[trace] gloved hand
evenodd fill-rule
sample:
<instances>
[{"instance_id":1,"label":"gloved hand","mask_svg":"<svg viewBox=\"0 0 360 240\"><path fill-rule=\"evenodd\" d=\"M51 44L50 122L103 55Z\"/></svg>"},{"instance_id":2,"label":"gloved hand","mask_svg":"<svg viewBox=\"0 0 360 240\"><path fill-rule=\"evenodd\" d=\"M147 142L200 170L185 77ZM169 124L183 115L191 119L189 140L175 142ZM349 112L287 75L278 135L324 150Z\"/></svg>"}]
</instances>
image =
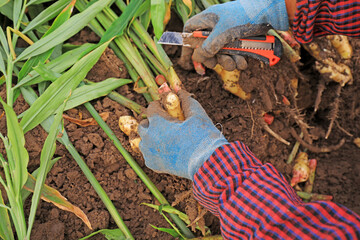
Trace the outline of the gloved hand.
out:
<instances>
[{"instance_id":1,"label":"gloved hand","mask_svg":"<svg viewBox=\"0 0 360 240\"><path fill-rule=\"evenodd\" d=\"M139 146L145 160L145 164L154 171L172 174L192 180L194 175L202 165L218 147L228 143L220 131L215 127L203 108L196 100L192 98L188 92L180 89L179 96L185 117L185 121L180 121L171 117L161 106L159 101L151 102L149 106L146 110L147 120L143 120L138 127L138 132L141 138L141 141Z\"/></svg>"},{"instance_id":2,"label":"gloved hand","mask_svg":"<svg viewBox=\"0 0 360 240\"><path fill-rule=\"evenodd\" d=\"M261 35L265 35L270 28L274 28L278 30L288 30L289 26L285 0L238 0L222 4L214 5L189 19L184 26L184 32L192 32L196 30L205 30L212 31L208 38L203 42L201 46L197 48L196 44L191 44L192 48L183 47L182 54L179 62L185 69L189 69L192 62L190 58L192 54L192 60L198 62L202 63L209 68L213 68L218 63L222 65L225 70L231 71L237 68L242 68L244 59L238 56L231 60L232 56L224 55L228 57L215 57L215 54L228 43L236 39Z\"/></svg>"}]
</instances>

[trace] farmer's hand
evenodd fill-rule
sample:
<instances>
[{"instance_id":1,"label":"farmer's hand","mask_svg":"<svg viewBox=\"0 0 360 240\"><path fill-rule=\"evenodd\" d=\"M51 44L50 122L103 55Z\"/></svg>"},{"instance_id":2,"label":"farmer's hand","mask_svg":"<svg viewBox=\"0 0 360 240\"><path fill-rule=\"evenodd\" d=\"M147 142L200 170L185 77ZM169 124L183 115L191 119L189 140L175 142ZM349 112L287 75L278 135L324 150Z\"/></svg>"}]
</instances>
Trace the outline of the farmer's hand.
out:
<instances>
[{"instance_id":1,"label":"farmer's hand","mask_svg":"<svg viewBox=\"0 0 360 240\"><path fill-rule=\"evenodd\" d=\"M187 178L192 180L194 175L201 166L211 155L218 147L228 143L220 131L215 127L205 111L197 101L192 98L188 92L180 89L179 96L185 117L185 121L180 121L173 118L163 110L159 101L152 102L146 110L147 120L143 120L138 127L138 132L141 138L140 149L145 159L145 164L150 168L158 172L168 173Z\"/></svg>"},{"instance_id":2,"label":"farmer's hand","mask_svg":"<svg viewBox=\"0 0 360 240\"><path fill-rule=\"evenodd\" d=\"M266 34L270 28L274 28L278 30L288 30L289 26L288 17L285 2L284 0L239 0L212 6L188 20L184 27L184 32L192 32L198 30L212 31L208 38L198 47L194 44L189 43L192 47L183 47L182 54L179 63L186 69L190 69L192 62L190 58L194 61L202 63L209 68L213 68L219 62L226 70L231 71L236 68L243 68L243 58L239 56L235 58L230 56L224 57L215 56L216 53L228 43L240 38L262 35Z\"/></svg>"}]
</instances>

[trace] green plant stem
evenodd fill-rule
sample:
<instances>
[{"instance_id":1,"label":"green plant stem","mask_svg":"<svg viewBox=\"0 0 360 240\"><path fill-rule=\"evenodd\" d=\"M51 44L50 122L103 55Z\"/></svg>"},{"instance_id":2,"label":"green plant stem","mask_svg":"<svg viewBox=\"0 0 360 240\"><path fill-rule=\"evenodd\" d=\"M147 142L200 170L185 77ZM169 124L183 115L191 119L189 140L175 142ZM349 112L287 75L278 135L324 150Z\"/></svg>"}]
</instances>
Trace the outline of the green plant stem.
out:
<instances>
[{"instance_id":1,"label":"green plant stem","mask_svg":"<svg viewBox=\"0 0 360 240\"><path fill-rule=\"evenodd\" d=\"M164 55L159 52L161 51L165 51L161 48L160 50L156 45L156 44L149 34L140 22L136 18L132 23L131 28L138 36L150 50L166 69L167 69L172 66L172 62L171 61L166 54ZM116 0L115 3L118 8L123 12L127 6L124 2L123 0Z\"/></svg>"},{"instance_id":2,"label":"green plant stem","mask_svg":"<svg viewBox=\"0 0 360 240\"><path fill-rule=\"evenodd\" d=\"M294 146L288 158L287 163L287 164L291 164L292 162L295 158L299 148L300 144L298 141L297 141ZM304 137L303 136L303 133L301 131L300 138Z\"/></svg>"},{"instance_id":3,"label":"green plant stem","mask_svg":"<svg viewBox=\"0 0 360 240\"><path fill-rule=\"evenodd\" d=\"M134 111L138 114L141 114L141 110L143 107L135 102L125 97L114 91L110 93L107 96L111 99L128 108Z\"/></svg>"},{"instance_id":4,"label":"green plant stem","mask_svg":"<svg viewBox=\"0 0 360 240\"><path fill-rule=\"evenodd\" d=\"M141 56L128 39L124 33L123 35L114 39L114 41L119 48L128 59L131 64L136 70L148 88L148 91L152 97L153 100L159 100L159 95L157 91L158 88L155 82L154 77L148 67L145 63ZM116 18L117 15L109 14L113 12L109 8L105 8L102 10L108 14L105 14L102 12L97 15L96 18L104 27L106 29L108 29ZM80 10L78 11L82 11L86 8L87 1L83 0L77 1L75 6ZM92 24L95 22L91 21L90 23Z\"/></svg>"},{"instance_id":5,"label":"green plant stem","mask_svg":"<svg viewBox=\"0 0 360 240\"><path fill-rule=\"evenodd\" d=\"M159 202L161 204L170 204L161 193L151 181L149 178L137 163L128 152L127 152L118 139L115 134L100 116L95 109L90 103L85 103L84 105L89 112L108 136L116 147L124 157L128 163L137 174L147 187L152 193ZM169 214L185 236L188 238L193 238L194 236L190 230L186 226L182 220L175 214Z\"/></svg>"},{"instance_id":6,"label":"green plant stem","mask_svg":"<svg viewBox=\"0 0 360 240\"><path fill-rule=\"evenodd\" d=\"M131 29L129 32L129 36L133 41L139 49L148 59L151 63L161 74L165 76L166 74L166 70L156 58L152 55L148 49L146 49L142 42Z\"/></svg>"},{"instance_id":7,"label":"green plant stem","mask_svg":"<svg viewBox=\"0 0 360 240\"><path fill-rule=\"evenodd\" d=\"M137 71L148 88L148 90L154 100L158 100L159 96L157 90L157 86L154 79L153 75L138 51L131 43L124 33L123 35L118 37L113 40L128 59ZM111 15L112 11L108 8L104 8L103 12L99 13L97 16L98 21L103 25L105 29L108 29L111 25L113 21L118 17L112 13Z\"/></svg>"},{"instance_id":8,"label":"green plant stem","mask_svg":"<svg viewBox=\"0 0 360 240\"><path fill-rule=\"evenodd\" d=\"M13 223L15 227L18 238L19 239L26 239L26 233L27 231L25 218L24 213L23 205L21 197L21 195L19 194L14 193L13 191L14 190L9 188L9 191L7 191L7 194L11 209L10 213L12 217Z\"/></svg>"},{"instance_id":9,"label":"green plant stem","mask_svg":"<svg viewBox=\"0 0 360 240\"><path fill-rule=\"evenodd\" d=\"M109 45L116 55L123 61L128 72L131 78L134 82L138 81L139 88L140 87L145 87L145 85L141 79L139 79L139 75L126 57L121 51L117 45L113 42L112 41ZM94 31L98 36L102 37L105 32L102 27L96 19L94 19L90 22L89 26L93 32ZM143 95L147 101L147 102L151 102L152 100L151 95L148 93L143 93ZM83 7L80 2L76 2L80 4L76 6L80 9L84 8Z\"/></svg>"},{"instance_id":10,"label":"green plant stem","mask_svg":"<svg viewBox=\"0 0 360 240\"><path fill-rule=\"evenodd\" d=\"M166 74L163 74L166 78L170 84L171 88L177 91L181 86L182 85L180 80L174 70L172 66L172 63L163 48L154 41L146 30L142 25L136 18L132 23L131 28L136 34L138 37L143 43L145 45L149 48L151 52L156 58L163 66L166 70ZM124 2L123 0L116 0L115 3L121 11L124 11L127 6ZM131 37L133 36L132 34Z\"/></svg>"}]
</instances>

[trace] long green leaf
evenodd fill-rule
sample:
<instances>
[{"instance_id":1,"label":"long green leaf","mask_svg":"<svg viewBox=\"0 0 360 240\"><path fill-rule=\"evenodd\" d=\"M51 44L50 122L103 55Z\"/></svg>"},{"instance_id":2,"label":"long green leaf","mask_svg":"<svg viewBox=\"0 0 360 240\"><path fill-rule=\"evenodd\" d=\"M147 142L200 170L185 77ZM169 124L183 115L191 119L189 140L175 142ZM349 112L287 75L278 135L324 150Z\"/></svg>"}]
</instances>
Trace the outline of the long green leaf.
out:
<instances>
[{"instance_id":1,"label":"long green leaf","mask_svg":"<svg viewBox=\"0 0 360 240\"><path fill-rule=\"evenodd\" d=\"M33 224L35 219L35 215L42 191L45 181L48 170L48 167L53 156L55 152L56 146L55 142L58 134L58 127L62 119L62 116L66 103L63 103L61 107L58 109L49 133L45 141L41 152L40 161L39 173L37 177L33 195L31 203L30 213L29 215L28 222L27 239L30 239L30 235Z\"/></svg>"},{"instance_id":2,"label":"long green leaf","mask_svg":"<svg viewBox=\"0 0 360 240\"><path fill-rule=\"evenodd\" d=\"M13 164L9 164L13 181L13 187L15 194L20 194L20 191L27 179L27 168L29 157L28 153L25 147L25 140L23 131L18 122L17 117L13 109L8 105L1 99L0 100L6 113L7 129L7 133L10 144L11 151Z\"/></svg>"},{"instance_id":3,"label":"long green leaf","mask_svg":"<svg viewBox=\"0 0 360 240\"><path fill-rule=\"evenodd\" d=\"M10 53L9 52L9 50L7 40L4 32L2 28L0 28L0 42L2 46L2 47L6 54Z\"/></svg>"},{"instance_id":4,"label":"long green leaf","mask_svg":"<svg viewBox=\"0 0 360 240\"><path fill-rule=\"evenodd\" d=\"M133 17L140 6L142 4L143 0L139 0L135 1L131 1L130 3L123 13L114 21L113 21L111 25L106 31L102 37L100 41L100 43L102 43L108 41L113 37L122 35L124 30L127 26L129 22Z\"/></svg>"},{"instance_id":5,"label":"long green leaf","mask_svg":"<svg viewBox=\"0 0 360 240\"><path fill-rule=\"evenodd\" d=\"M6 75L5 65L3 59L3 57L1 51L0 52L0 72L2 72L4 76L5 75Z\"/></svg>"},{"instance_id":6,"label":"long green leaf","mask_svg":"<svg viewBox=\"0 0 360 240\"><path fill-rule=\"evenodd\" d=\"M126 238L120 229L101 229L101 230L94 232L78 240L85 240L100 233L104 235L104 237L108 240L126 240Z\"/></svg>"},{"instance_id":7,"label":"long green leaf","mask_svg":"<svg viewBox=\"0 0 360 240\"><path fill-rule=\"evenodd\" d=\"M166 11L166 9L165 0L151 0L151 20L154 30L155 35L159 40L164 30L164 23L163 23Z\"/></svg>"},{"instance_id":8,"label":"long green leaf","mask_svg":"<svg viewBox=\"0 0 360 240\"><path fill-rule=\"evenodd\" d=\"M88 54L82 58L70 69L48 87L47 89L35 102L26 112L23 117L20 123L24 130L25 133L30 130L39 124L52 114L63 102L69 95L79 84L85 77L90 70L100 57L104 50L108 46L109 42L106 42L93 51Z\"/></svg>"},{"instance_id":9,"label":"long green leaf","mask_svg":"<svg viewBox=\"0 0 360 240\"><path fill-rule=\"evenodd\" d=\"M4 5L8 3L10 0L0 0L0 8Z\"/></svg>"},{"instance_id":10,"label":"long green leaf","mask_svg":"<svg viewBox=\"0 0 360 240\"><path fill-rule=\"evenodd\" d=\"M4 5L0 8L0 13L2 14L11 20L13 20L13 0L10 0L9 2Z\"/></svg>"},{"instance_id":11,"label":"long green leaf","mask_svg":"<svg viewBox=\"0 0 360 240\"><path fill-rule=\"evenodd\" d=\"M57 73L53 71L52 70L47 68L44 64L39 64L39 65L33 68L39 75L40 73L41 78L45 81L52 81L52 82L59 78L62 75L59 73Z\"/></svg>"},{"instance_id":12,"label":"long green leaf","mask_svg":"<svg viewBox=\"0 0 360 240\"><path fill-rule=\"evenodd\" d=\"M175 208L169 205L157 205L146 203L142 203L142 205L146 205L146 206L150 207L159 211L164 211L168 213L175 214L179 216L181 220L183 220L186 224L190 224L190 221L188 216L184 213L183 213Z\"/></svg>"},{"instance_id":13,"label":"long green leaf","mask_svg":"<svg viewBox=\"0 0 360 240\"><path fill-rule=\"evenodd\" d=\"M36 18L34 18L22 32L25 34L30 31L39 26L52 19L56 16L57 16L60 11L67 5L69 4L70 0L58 0L53 4L40 13Z\"/></svg>"},{"instance_id":14,"label":"long green leaf","mask_svg":"<svg viewBox=\"0 0 360 240\"><path fill-rule=\"evenodd\" d=\"M20 13L22 9L22 2L24 1L20 0L14 0L13 9L13 17L14 29L17 24L19 20L18 18L20 17Z\"/></svg>"},{"instance_id":15,"label":"long green leaf","mask_svg":"<svg viewBox=\"0 0 360 240\"><path fill-rule=\"evenodd\" d=\"M185 239L183 238L182 238L180 234L178 234L178 232L176 230L168 228L164 228L153 226L155 225L150 224L153 228L160 231L165 232L169 234L175 238L176 238Z\"/></svg>"},{"instance_id":16,"label":"long green leaf","mask_svg":"<svg viewBox=\"0 0 360 240\"><path fill-rule=\"evenodd\" d=\"M10 217L9 219L8 209L1 207L1 205L5 205L0 191L0 231L0 238L7 240L13 240L14 238L13 232L11 226Z\"/></svg>"},{"instance_id":17,"label":"long green leaf","mask_svg":"<svg viewBox=\"0 0 360 240\"><path fill-rule=\"evenodd\" d=\"M132 83L132 80L124 79L109 78L101 82L88 85L84 85L80 87L75 89L66 104L66 106L65 110L71 109L80 105L84 103L108 94L113 90L119 87L129 83Z\"/></svg>"},{"instance_id":18,"label":"long green leaf","mask_svg":"<svg viewBox=\"0 0 360 240\"><path fill-rule=\"evenodd\" d=\"M35 5L43 3L53 1L51 0L33 0L29 1L28 5L27 3L28 7L30 5Z\"/></svg>"},{"instance_id":19,"label":"long green leaf","mask_svg":"<svg viewBox=\"0 0 360 240\"><path fill-rule=\"evenodd\" d=\"M22 68L18 76L20 80L27 74L31 71L33 67L48 60L52 53L55 47L37 56L28 59ZM52 25L48 30L43 36L44 37L45 37L58 28L58 27L69 19L73 9L75 2L71 1L62 11L56 18L54 21Z\"/></svg>"},{"instance_id":20,"label":"long green leaf","mask_svg":"<svg viewBox=\"0 0 360 240\"><path fill-rule=\"evenodd\" d=\"M15 61L19 61L25 59L38 55L42 53L63 42L69 38L74 35L87 25L103 8L107 6L107 4L112 0L102 0L96 2L82 12L77 14L72 17L53 32L52 33L36 42L21 53Z\"/></svg>"},{"instance_id":21,"label":"long green leaf","mask_svg":"<svg viewBox=\"0 0 360 240\"><path fill-rule=\"evenodd\" d=\"M55 73L60 73L64 71L73 65L78 60L82 53L83 52L91 46L93 46L93 44L83 44L83 45L75 49L69 51L48 63L43 66L50 71L57 72ZM34 70L33 70L17 84L14 88L17 88L22 86L26 86L42 82L44 80L39 74L39 73Z\"/></svg>"}]
</instances>

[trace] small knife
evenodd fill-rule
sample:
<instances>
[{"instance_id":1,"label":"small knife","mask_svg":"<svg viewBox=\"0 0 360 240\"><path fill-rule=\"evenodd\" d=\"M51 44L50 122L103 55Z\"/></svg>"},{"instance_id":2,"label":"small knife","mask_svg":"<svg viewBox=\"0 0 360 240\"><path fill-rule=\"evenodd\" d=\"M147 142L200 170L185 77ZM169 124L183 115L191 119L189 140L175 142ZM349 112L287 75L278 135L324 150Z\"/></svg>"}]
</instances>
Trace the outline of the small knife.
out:
<instances>
[{"instance_id":1,"label":"small knife","mask_svg":"<svg viewBox=\"0 0 360 240\"><path fill-rule=\"evenodd\" d=\"M236 40L224 46L218 53L232 55L239 55L251 57L259 60L271 66L272 66L279 62L280 58L282 54L282 45L279 39L273 36L269 35L263 35L265 36L260 36L241 39ZM197 38L201 38L205 39L209 36L210 32L204 31L195 31L191 33L169 32L164 32L158 42L159 44L174 45L179 45L184 46L191 47L191 45L185 43L184 39L192 37Z\"/></svg>"}]
</instances>

